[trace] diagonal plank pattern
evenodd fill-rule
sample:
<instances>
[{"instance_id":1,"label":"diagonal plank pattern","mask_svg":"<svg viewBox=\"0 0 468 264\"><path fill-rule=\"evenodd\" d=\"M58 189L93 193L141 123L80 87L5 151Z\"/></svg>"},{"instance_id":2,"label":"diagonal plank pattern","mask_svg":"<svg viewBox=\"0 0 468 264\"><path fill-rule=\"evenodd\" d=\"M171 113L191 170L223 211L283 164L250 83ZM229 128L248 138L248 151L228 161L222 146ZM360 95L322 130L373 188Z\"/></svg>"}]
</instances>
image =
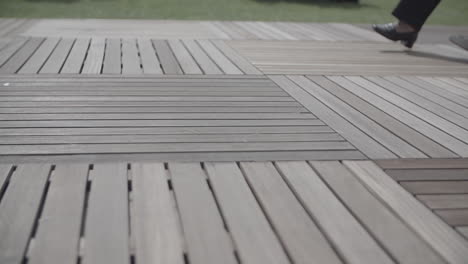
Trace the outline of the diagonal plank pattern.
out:
<instances>
[{"instance_id":1,"label":"diagonal plank pattern","mask_svg":"<svg viewBox=\"0 0 468 264\"><path fill-rule=\"evenodd\" d=\"M293 162L154 163L122 163L15 165L1 165L1 174L9 174L0 202L0 263L62 263L66 262L111 263L256 263L465 263L468 246L462 237L405 191L373 163L365 161ZM417 221L418 217L426 217L425 221ZM26 188L31 191L18 193Z\"/></svg>"}]
</instances>

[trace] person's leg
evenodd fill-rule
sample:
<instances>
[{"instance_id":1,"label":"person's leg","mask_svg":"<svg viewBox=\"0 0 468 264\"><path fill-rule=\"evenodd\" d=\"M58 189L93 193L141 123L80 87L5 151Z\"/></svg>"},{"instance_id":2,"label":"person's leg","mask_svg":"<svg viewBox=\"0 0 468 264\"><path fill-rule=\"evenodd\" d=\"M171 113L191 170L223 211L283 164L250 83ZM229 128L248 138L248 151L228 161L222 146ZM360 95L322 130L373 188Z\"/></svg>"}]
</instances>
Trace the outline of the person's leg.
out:
<instances>
[{"instance_id":1,"label":"person's leg","mask_svg":"<svg viewBox=\"0 0 468 264\"><path fill-rule=\"evenodd\" d=\"M414 30L419 31L422 27L430 15L437 6L441 0L401 0L397 6L392 13L402 23L403 27L405 26L405 23L411 26Z\"/></svg>"}]
</instances>

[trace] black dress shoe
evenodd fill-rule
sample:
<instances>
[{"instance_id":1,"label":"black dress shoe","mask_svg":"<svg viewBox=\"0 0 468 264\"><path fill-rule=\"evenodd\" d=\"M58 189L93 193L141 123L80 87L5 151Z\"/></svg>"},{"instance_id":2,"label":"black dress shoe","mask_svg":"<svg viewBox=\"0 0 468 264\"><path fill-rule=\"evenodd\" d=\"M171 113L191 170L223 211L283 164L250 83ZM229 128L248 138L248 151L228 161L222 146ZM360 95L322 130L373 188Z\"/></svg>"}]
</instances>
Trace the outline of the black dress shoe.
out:
<instances>
[{"instance_id":1,"label":"black dress shoe","mask_svg":"<svg viewBox=\"0 0 468 264\"><path fill-rule=\"evenodd\" d=\"M403 45L411 49L416 40L418 36L418 32L417 31L411 32L397 32L396 27L398 26L394 23L389 23L387 24L375 24L374 23L373 28L375 31L388 39L395 41L401 41Z\"/></svg>"}]
</instances>

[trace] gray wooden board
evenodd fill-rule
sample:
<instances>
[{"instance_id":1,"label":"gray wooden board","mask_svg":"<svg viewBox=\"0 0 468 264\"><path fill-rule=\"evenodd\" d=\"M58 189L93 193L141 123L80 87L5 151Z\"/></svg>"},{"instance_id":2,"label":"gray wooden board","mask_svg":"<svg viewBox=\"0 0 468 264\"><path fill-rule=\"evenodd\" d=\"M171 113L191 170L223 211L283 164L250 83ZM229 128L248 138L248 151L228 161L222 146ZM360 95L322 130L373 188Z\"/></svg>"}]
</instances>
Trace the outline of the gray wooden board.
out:
<instances>
[{"instance_id":1,"label":"gray wooden board","mask_svg":"<svg viewBox=\"0 0 468 264\"><path fill-rule=\"evenodd\" d=\"M215 264L220 263L233 264L238 262L235 260L234 251L230 238L225 229L223 221L213 196L206 181L206 176L199 163L170 163L169 168L178 207L180 212L184 235L186 239L189 262L195 264Z\"/></svg>"},{"instance_id":2,"label":"gray wooden board","mask_svg":"<svg viewBox=\"0 0 468 264\"><path fill-rule=\"evenodd\" d=\"M341 200L380 242L388 251L398 263L444 263L443 259L435 252L409 228L393 212L389 210L360 183L358 179L342 165L338 162L313 162L312 165L317 171L322 178Z\"/></svg>"},{"instance_id":3,"label":"gray wooden board","mask_svg":"<svg viewBox=\"0 0 468 264\"><path fill-rule=\"evenodd\" d=\"M394 134L428 155L432 157L446 157L453 154L449 151L433 141L429 138L419 133L401 122L397 119L387 114L373 105L334 83L323 77L315 76L310 76L309 78L318 84L323 88L332 93L356 109L374 120Z\"/></svg>"},{"instance_id":4,"label":"gray wooden board","mask_svg":"<svg viewBox=\"0 0 468 264\"><path fill-rule=\"evenodd\" d=\"M31 57L23 66L18 72L18 73L23 74L34 74L38 73L41 68L47 60L55 48L59 41L59 39L57 38L47 38Z\"/></svg>"},{"instance_id":5,"label":"gray wooden board","mask_svg":"<svg viewBox=\"0 0 468 264\"><path fill-rule=\"evenodd\" d=\"M167 42L163 40L152 40L154 46L160 62L164 73L167 74L183 74L183 72L178 63L176 58L174 56Z\"/></svg>"},{"instance_id":6,"label":"gray wooden board","mask_svg":"<svg viewBox=\"0 0 468 264\"><path fill-rule=\"evenodd\" d=\"M468 226L468 209L449 209L445 210L435 210L435 213L443 219L448 224L452 226Z\"/></svg>"},{"instance_id":7,"label":"gray wooden board","mask_svg":"<svg viewBox=\"0 0 468 264\"><path fill-rule=\"evenodd\" d=\"M11 173L13 168L12 165L6 164L2 164L4 165L0 165L0 194L3 194L5 188L7 184L7 181Z\"/></svg>"},{"instance_id":8,"label":"gray wooden board","mask_svg":"<svg viewBox=\"0 0 468 264\"><path fill-rule=\"evenodd\" d=\"M50 96L140 96L144 95L151 96L244 96L251 97L255 96L262 97L266 96L271 97L287 97L286 93L279 91L238 91L228 90L224 91L220 90L214 91L198 91L194 90L190 91L151 91L131 90L123 91L119 90L103 91L96 90L96 91L35 91L23 91L9 92L11 91L4 92L0 90L0 96L40 96L46 93Z\"/></svg>"},{"instance_id":9,"label":"gray wooden board","mask_svg":"<svg viewBox=\"0 0 468 264\"><path fill-rule=\"evenodd\" d=\"M139 55L138 54L136 39L123 39L122 42L122 74L141 74L142 72L141 64Z\"/></svg>"},{"instance_id":10,"label":"gray wooden board","mask_svg":"<svg viewBox=\"0 0 468 264\"><path fill-rule=\"evenodd\" d=\"M345 164L361 181L366 187L396 214L410 227L418 234L449 263L465 263L468 258L468 245L464 239L454 230L433 213L426 207L383 172L379 167L372 162L368 161L346 161Z\"/></svg>"},{"instance_id":11,"label":"gray wooden board","mask_svg":"<svg viewBox=\"0 0 468 264\"><path fill-rule=\"evenodd\" d=\"M399 182L405 189L414 194L447 194L464 193L468 193L468 181L410 181L406 182L406 181Z\"/></svg>"},{"instance_id":12,"label":"gray wooden board","mask_svg":"<svg viewBox=\"0 0 468 264\"><path fill-rule=\"evenodd\" d=\"M140 54L141 61L142 65L142 69L144 74L163 74L160 64L159 60L156 55L156 51L155 51L153 46L151 40L147 39L137 39L137 42Z\"/></svg>"},{"instance_id":13,"label":"gray wooden board","mask_svg":"<svg viewBox=\"0 0 468 264\"><path fill-rule=\"evenodd\" d=\"M62 263L73 263L77 261L78 255L78 249L81 227L81 223L88 172L89 164L59 164L52 173L50 180L51 182L43 211L39 220L39 227L35 239L34 246L29 257L29 263L39 264Z\"/></svg>"},{"instance_id":14,"label":"gray wooden board","mask_svg":"<svg viewBox=\"0 0 468 264\"><path fill-rule=\"evenodd\" d=\"M137 163L131 164L132 178L132 202L133 208L131 217L132 231L135 241L135 256L139 263L154 263L183 264L183 241L179 219L173 199L173 193L169 190L167 173L163 163Z\"/></svg>"},{"instance_id":15,"label":"gray wooden board","mask_svg":"<svg viewBox=\"0 0 468 264\"><path fill-rule=\"evenodd\" d=\"M222 69L225 74L243 74L241 70L237 67L216 48L209 40L199 40L198 42L200 45L204 50L218 66L221 70Z\"/></svg>"},{"instance_id":16,"label":"gray wooden board","mask_svg":"<svg viewBox=\"0 0 468 264\"><path fill-rule=\"evenodd\" d=\"M162 153L195 152L205 152L228 151L234 152L239 151L283 151L306 150L320 150L324 151L341 150L354 150L353 146L346 142L258 142L252 143L246 142L238 143L185 143L181 144L165 143L149 143L109 144L77 144L73 145L67 144L57 145L59 144L41 145L0 145L0 153L3 155L20 155L59 154L85 154L128 153Z\"/></svg>"},{"instance_id":17,"label":"gray wooden board","mask_svg":"<svg viewBox=\"0 0 468 264\"><path fill-rule=\"evenodd\" d=\"M286 142L336 141L345 141L342 137L334 133L327 134L323 133L311 134L294 134L218 134L202 135L198 134L186 135L122 135L124 136L112 135L76 136L18 136L0 137L0 144L88 144L92 143L96 144L115 143L156 143L160 142L171 143L198 142Z\"/></svg>"},{"instance_id":18,"label":"gray wooden board","mask_svg":"<svg viewBox=\"0 0 468 264\"><path fill-rule=\"evenodd\" d=\"M7 46L3 48L0 52L0 66L3 66L5 62L7 62L11 57L13 55L30 39L28 38L16 38L9 42Z\"/></svg>"},{"instance_id":19,"label":"gray wooden board","mask_svg":"<svg viewBox=\"0 0 468 264\"><path fill-rule=\"evenodd\" d=\"M62 68L60 73L65 74L76 74L80 73L84 63L86 56L86 54L90 45L90 39L76 39L76 40L63 67Z\"/></svg>"},{"instance_id":20,"label":"gray wooden board","mask_svg":"<svg viewBox=\"0 0 468 264\"><path fill-rule=\"evenodd\" d=\"M246 74L261 74L263 73L256 68L247 60L241 56L233 49L227 45L225 41L219 40L213 40L212 43L226 56L238 67Z\"/></svg>"},{"instance_id":21,"label":"gray wooden board","mask_svg":"<svg viewBox=\"0 0 468 264\"><path fill-rule=\"evenodd\" d=\"M75 40L73 39L61 39L60 41L48 59L40 70L39 73L51 74L55 74L59 73L64 63L68 56L73 45Z\"/></svg>"},{"instance_id":22,"label":"gray wooden board","mask_svg":"<svg viewBox=\"0 0 468 264\"><path fill-rule=\"evenodd\" d=\"M350 123L323 104L309 93L285 77L279 76L271 76L271 79L275 82L293 97L295 98L313 113L350 142L366 155L372 158L395 158L395 155L358 129ZM308 85L314 85L310 81L305 83L301 83L301 85L306 85L303 88L307 89Z\"/></svg>"},{"instance_id":23,"label":"gray wooden board","mask_svg":"<svg viewBox=\"0 0 468 264\"><path fill-rule=\"evenodd\" d=\"M49 175L51 169L51 165L43 164L31 164L29 165L21 165L17 167L10 180L8 190L5 194L0 205L0 263L5 264L15 264L22 263L30 238L39 208Z\"/></svg>"},{"instance_id":24,"label":"gray wooden board","mask_svg":"<svg viewBox=\"0 0 468 264\"><path fill-rule=\"evenodd\" d=\"M0 97L0 102L6 102L13 101L17 102L34 101L34 102L41 101L104 101L179 101L248 101L256 101L254 102L263 101L275 102L282 101L294 101L294 99L289 97L280 97L264 96L260 97L250 96L194 96L187 97L175 96L10 96L8 97Z\"/></svg>"},{"instance_id":25,"label":"gray wooden board","mask_svg":"<svg viewBox=\"0 0 468 264\"><path fill-rule=\"evenodd\" d=\"M127 165L122 163L120 164L95 164L90 174L92 181L88 204L87 215L85 226L85 233L86 241L82 260L84 264L112 263L119 264L130 263L129 246L129 219L127 183Z\"/></svg>"},{"instance_id":26,"label":"gray wooden board","mask_svg":"<svg viewBox=\"0 0 468 264\"><path fill-rule=\"evenodd\" d=\"M468 226L458 226L460 227L456 227L456 230L466 238L468 242Z\"/></svg>"},{"instance_id":27,"label":"gray wooden board","mask_svg":"<svg viewBox=\"0 0 468 264\"><path fill-rule=\"evenodd\" d=\"M102 69L102 73L107 74L121 74L122 70L122 66L121 41L120 39L106 39L106 43L103 64Z\"/></svg>"},{"instance_id":28,"label":"gray wooden board","mask_svg":"<svg viewBox=\"0 0 468 264\"><path fill-rule=\"evenodd\" d=\"M201 48L195 40L183 40L183 42L185 46L197 62L199 66L202 70L204 74L221 74L223 73L218 67L208 56Z\"/></svg>"},{"instance_id":29,"label":"gray wooden board","mask_svg":"<svg viewBox=\"0 0 468 264\"><path fill-rule=\"evenodd\" d=\"M457 139L411 114L396 106L390 103L384 99L372 93L374 90L383 89L378 86L360 77L348 77L348 79L355 83L345 82L343 77L328 77L331 79L341 85L348 90L359 96L382 110L398 119L423 134L459 155L462 156L468 155L468 148L465 143Z\"/></svg>"},{"instance_id":30,"label":"gray wooden board","mask_svg":"<svg viewBox=\"0 0 468 264\"><path fill-rule=\"evenodd\" d=\"M11 56L7 62L0 67L0 74L16 73L30 57L36 50L41 44L44 40L43 38L31 38L25 45L21 47L21 49L12 56Z\"/></svg>"},{"instance_id":31,"label":"gray wooden board","mask_svg":"<svg viewBox=\"0 0 468 264\"><path fill-rule=\"evenodd\" d=\"M427 82L437 86L449 92L462 97L466 99L468 99L468 91L452 85L448 83L444 82L432 77L417 77Z\"/></svg>"},{"instance_id":32,"label":"gray wooden board","mask_svg":"<svg viewBox=\"0 0 468 264\"><path fill-rule=\"evenodd\" d=\"M323 234L301 205L282 178L272 163L249 162L239 164L242 170L257 199L261 205L271 223L281 239L291 258L294 263L342 263Z\"/></svg>"},{"instance_id":33,"label":"gray wooden board","mask_svg":"<svg viewBox=\"0 0 468 264\"><path fill-rule=\"evenodd\" d=\"M218 102L214 101L171 101L173 102L150 101L78 101L74 102L70 101L45 101L15 102L0 102L1 107L115 107L119 106L126 107L136 107L141 106L152 107L156 106L165 107L219 107L223 106L234 107L271 107L275 106L279 108L284 107L299 106L301 105L294 101L277 102L265 101L258 102L260 101L222 101Z\"/></svg>"},{"instance_id":34,"label":"gray wooden board","mask_svg":"<svg viewBox=\"0 0 468 264\"><path fill-rule=\"evenodd\" d=\"M331 241L335 248L344 259L346 263L394 263L394 262L359 222L337 198L333 193L306 162L277 162L277 166L292 189L308 211L316 221L320 228L327 236ZM322 202L327 200L327 204Z\"/></svg>"},{"instance_id":35,"label":"gray wooden board","mask_svg":"<svg viewBox=\"0 0 468 264\"><path fill-rule=\"evenodd\" d=\"M421 159L395 159L391 160L380 160L376 163L384 169L468 169L468 159L427 159L429 160Z\"/></svg>"},{"instance_id":36,"label":"gray wooden board","mask_svg":"<svg viewBox=\"0 0 468 264\"><path fill-rule=\"evenodd\" d=\"M270 226L266 218L252 193L249 188L239 168L236 163L206 163L205 167L216 198L237 250L241 262L254 264L257 263L290 263L282 248L281 244Z\"/></svg>"},{"instance_id":37,"label":"gray wooden board","mask_svg":"<svg viewBox=\"0 0 468 264\"><path fill-rule=\"evenodd\" d=\"M448 180L446 181L455 180L468 180L468 169L389 169L385 172L397 181L441 181ZM438 163L433 160L432 162Z\"/></svg>"},{"instance_id":38,"label":"gray wooden board","mask_svg":"<svg viewBox=\"0 0 468 264\"><path fill-rule=\"evenodd\" d=\"M447 194L445 195L417 195L417 198L425 204L432 209L468 209L468 194Z\"/></svg>"},{"instance_id":39,"label":"gray wooden board","mask_svg":"<svg viewBox=\"0 0 468 264\"><path fill-rule=\"evenodd\" d=\"M371 119L361 113L360 112L326 91L324 87L333 83L323 77L320 79L311 78L312 81L316 81L317 85L313 84L307 86L309 93L313 94L319 100L351 123L365 133L394 153L400 157L405 158L422 158L427 157L426 155L380 125L378 122ZM299 77L294 79L291 77L292 80L302 84L306 84L308 80Z\"/></svg>"},{"instance_id":40,"label":"gray wooden board","mask_svg":"<svg viewBox=\"0 0 468 264\"><path fill-rule=\"evenodd\" d=\"M101 73L103 58L104 60L105 43L105 39L101 38L93 38L91 41L84 64L82 70L81 74L99 74Z\"/></svg>"},{"instance_id":41,"label":"gray wooden board","mask_svg":"<svg viewBox=\"0 0 468 264\"><path fill-rule=\"evenodd\" d=\"M172 50L174 54L174 55L178 61L180 66L185 74L202 74L202 71L192 56L182 43L180 40L168 40L168 43Z\"/></svg>"}]
</instances>

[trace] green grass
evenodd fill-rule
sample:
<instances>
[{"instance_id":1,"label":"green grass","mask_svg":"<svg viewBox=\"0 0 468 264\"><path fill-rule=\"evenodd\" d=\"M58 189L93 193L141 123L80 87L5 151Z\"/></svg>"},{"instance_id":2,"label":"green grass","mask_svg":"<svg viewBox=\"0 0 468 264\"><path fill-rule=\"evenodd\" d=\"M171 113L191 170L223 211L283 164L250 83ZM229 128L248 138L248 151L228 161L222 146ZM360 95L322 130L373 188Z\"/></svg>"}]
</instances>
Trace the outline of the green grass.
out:
<instances>
[{"instance_id":1,"label":"green grass","mask_svg":"<svg viewBox=\"0 0 468 264\"><path fill-rule=\"evenodd\" d=\"M361 0L359 4L333 2L332 0L0 0L0 17L53 18L128 18L151 19L176 19L199 20L247 20L280 21L337 22L362 23L384 22L393 20L390 14L398 0ZM468 25L468 0L443 0L429 20L429 24L461 25Z\"/></svg>"}]
</instances>

